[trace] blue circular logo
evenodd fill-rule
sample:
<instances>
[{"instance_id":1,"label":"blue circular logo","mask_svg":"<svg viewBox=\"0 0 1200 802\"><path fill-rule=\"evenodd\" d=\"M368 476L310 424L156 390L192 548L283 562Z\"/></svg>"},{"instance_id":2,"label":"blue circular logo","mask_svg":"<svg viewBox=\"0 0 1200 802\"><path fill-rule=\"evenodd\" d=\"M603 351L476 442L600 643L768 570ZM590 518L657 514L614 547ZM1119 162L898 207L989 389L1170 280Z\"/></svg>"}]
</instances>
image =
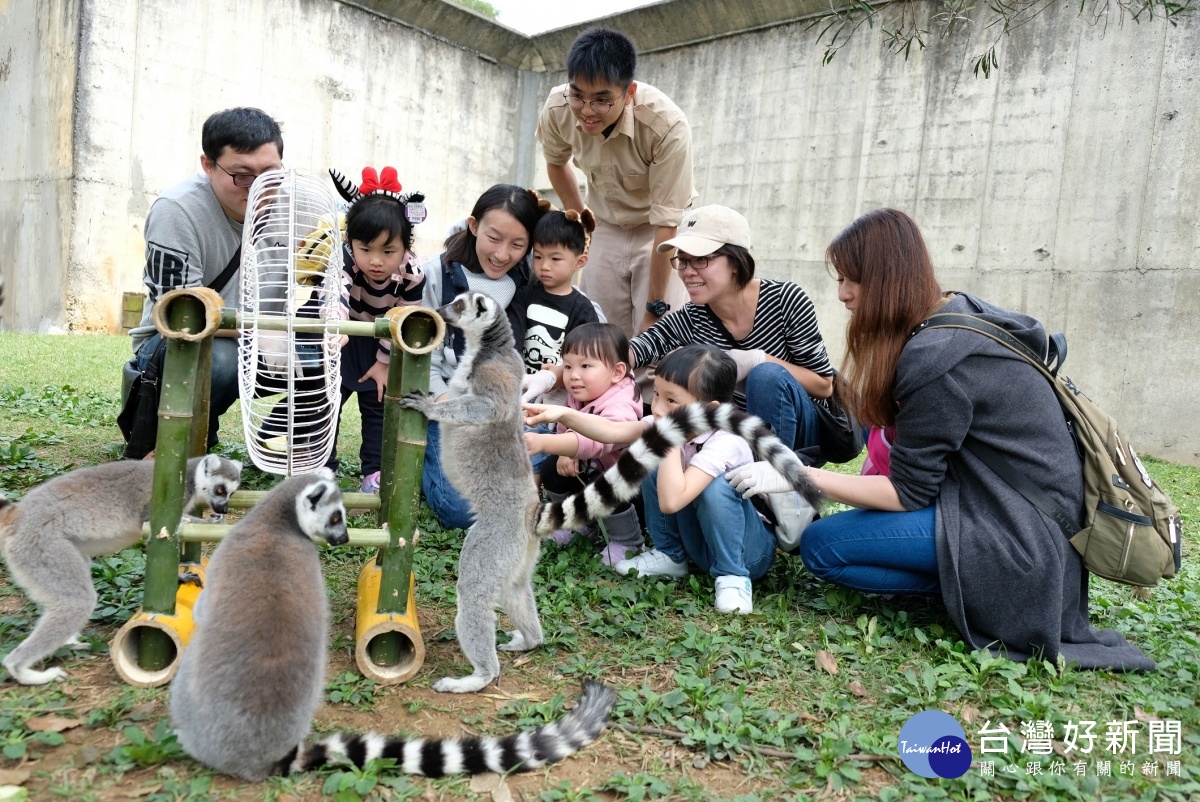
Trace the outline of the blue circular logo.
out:
<instances>
[{"instance_id":1,"label":"blue circular logo","mask_svg":"<svg viewBox=\"0 0 1200 802\"><path fill-rule=\"evenodd\" d=\"M961 725L949 714L936 710L926 710L911 716L901 729L898 740L899 755L907 768L922 777L951 779L960 777L969 770L973 756Z\"/></svg>"}]
</instances>

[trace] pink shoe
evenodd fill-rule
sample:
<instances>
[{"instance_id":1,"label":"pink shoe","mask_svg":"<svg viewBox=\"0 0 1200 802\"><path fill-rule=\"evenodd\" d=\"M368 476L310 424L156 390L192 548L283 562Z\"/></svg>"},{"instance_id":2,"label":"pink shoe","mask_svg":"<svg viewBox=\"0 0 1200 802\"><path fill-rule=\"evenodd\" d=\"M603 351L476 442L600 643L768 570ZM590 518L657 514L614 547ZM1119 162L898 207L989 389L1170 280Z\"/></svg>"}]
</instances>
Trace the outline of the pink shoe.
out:
<instances>
[{"instance_id":1,"label":"pink shoe","mask_svg":"<svg viewBox=\"0 0 1200 802\"><path fill-rule=\"evenodd\" d=\"M575 535L574 531L569 529L561 529L553 531L548 539L561 546L564 546L570 543L573 539Z\"/></svg>"},{"instance_id":2,"label":"pink shoe","mask_svg":"<svg viewBox=\"0 0 1200 802\"><path fill-rule=\"evenodd\" d=\"M617 543L609 543L601 553L601 559L604 565L611 567L622 561L627 559L636 552L636 549Z\"/></svg>"}]
</instances>

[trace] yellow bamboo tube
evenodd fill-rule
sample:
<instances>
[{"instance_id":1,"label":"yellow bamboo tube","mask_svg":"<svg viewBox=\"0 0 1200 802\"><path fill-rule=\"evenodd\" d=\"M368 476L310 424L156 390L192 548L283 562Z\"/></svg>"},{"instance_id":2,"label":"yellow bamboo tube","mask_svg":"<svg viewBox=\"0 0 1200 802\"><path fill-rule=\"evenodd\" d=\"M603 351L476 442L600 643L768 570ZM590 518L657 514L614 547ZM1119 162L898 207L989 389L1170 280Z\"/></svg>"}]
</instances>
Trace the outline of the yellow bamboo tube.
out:
<instances>
[{"instance_id":1,"label":"yellow bamboo tube","mask_svg":"<svg viewBox=\"0 0 1200 802\"><path fill-rule=\"evenodd\" d=\"M417 620L415 597L415 578L410 571L406 611L403 615L377 613L382 572L374 558L365 564L359 576L356 618L356 636L355 655L357 664L363 675L381 684L400 684L413 677L423 665L425 651ZM398 638L400 659L393 665L381 665L373 662L368 648L373 640L379 637Z\"/></svg>"},{"instance_id":2,"label":"yellow bamboo tube","mask_svg":"<svg viewBox=\"0 0 1200 802\"><path fill-rule=\"evenodd\" d=\"M126 683L138 687L157 687L169 683L177 671L182 653L190 641L195 626L193 612L201 592L199 585L188 582L179 584L176 596L175 613L170 615L143 612L142 608L119 629L110 644L110 657L117 673ZM148 629L157 631L167 635L174 647L174 655L166 666L157 670L148 670L141 667L138 660L138 642L143 632ZM206 558L201 565L189 564L183 566L204 581Z\"/></svg>"}]
</instances>

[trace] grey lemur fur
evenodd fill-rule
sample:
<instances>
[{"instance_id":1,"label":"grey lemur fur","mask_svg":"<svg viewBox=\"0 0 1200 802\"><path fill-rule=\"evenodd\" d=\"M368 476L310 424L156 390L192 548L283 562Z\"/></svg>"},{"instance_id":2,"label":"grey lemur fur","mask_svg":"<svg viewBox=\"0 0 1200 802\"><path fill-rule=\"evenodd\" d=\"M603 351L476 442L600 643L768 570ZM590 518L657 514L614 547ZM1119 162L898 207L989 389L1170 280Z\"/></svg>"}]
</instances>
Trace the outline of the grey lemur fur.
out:
<instances>
[{"instance_id":1,"label":"grey lemur fur","mask_svg":"<svg viewBox=\"0 0 1200 802\"><path fill-rule=\"evenodd\" d=\"M213 554L195 612L196 630L170 688L170 714L181 745L190 756L220 771L250 780L316 768L335 756L344 756L361 769L371 758L393 758L403 772L432 776L532 768L560 760L595 739L606 724L616 694L598 683L586 684L582 702L567 716L535 730L498 739L468 737L445 741L337 733L307 746L303 743L323 696L330 612L314 537L336 545L348 540L342 496L330 471L324 469L284 480L231 529Z\"/></svg>"},{"instance_id":2,"label":"grey lemur fur","mask_svg":"<svg viewBox=\"0 0 1200 802\"><path fill-rule=\"evenodd\" d=\"M505 313L491 298L479 293L464 293L438 311L445 320L463 331L467 346L443 401L437 403L426 393L410 393L401 403L440 423L441 459L447 478L470 504L476 520L468 532L460 555L456 628L461 649L474 669L471 676L439 679L432 687L443 692L474 692L484 687L500 675L495 632L497 606L518 626L503 650L528 650L543 640L532 584L541 539L559 528L577 528L607 514L639 494L642 479L651 472L670 448L711 429L724 429L744 437L758 456L772 462L815 507L821 494L808 480L799 459L761 421L726 404L712 409L696 403L656 422L606 473L576 495L543 506L540 501L524 443L519 384L524 371Z\"/></svg>"},{"instance_id":3,"label":"grey lemur fur","mask_svg":"<svg viewBox=\"0 0 1200 802\"><path fill-rule=\"evenodd\" d=\"M150 519L154 463L150 461L121 461L75 470L31 490L17 505L0 498L0 548L13 579L43 611L31 634L4 659L3 666L21 684L44 684L67 676L61 666L38 672L30 667L66 644L86 649L77 639L95 607L97 598L90 570L91 557L128 548L142 539L143 523ZM219 514L227 513L229 496L239 487L241 464L213 455L189 460L185 477L185 512L204 502Z\"/></svg>"},{"instance_id":4,"label":"grey lemur fur","mask_svg":"<svg viewBox=\"0 0 1200 802\"><path fill-rule=\"evenodd\" d=\"M475 519L466 536L460 554L455 625L460 647L473 668L471 676L441 678L432 686L437 692L476 692L500 676L495 631L497 606L505 612L517 627L501 650L530 650L544 641L531 582L541 544L533 528L540 501L523 437L520 382L525 371L504 309L486 295L468 291L438 310L447 323L462 329L467 346L447 387L447 399L437 403L428 393L410 393L401 402L440 424L442 466L449 481L471 506Z\"/></svg>"}]
</instances>

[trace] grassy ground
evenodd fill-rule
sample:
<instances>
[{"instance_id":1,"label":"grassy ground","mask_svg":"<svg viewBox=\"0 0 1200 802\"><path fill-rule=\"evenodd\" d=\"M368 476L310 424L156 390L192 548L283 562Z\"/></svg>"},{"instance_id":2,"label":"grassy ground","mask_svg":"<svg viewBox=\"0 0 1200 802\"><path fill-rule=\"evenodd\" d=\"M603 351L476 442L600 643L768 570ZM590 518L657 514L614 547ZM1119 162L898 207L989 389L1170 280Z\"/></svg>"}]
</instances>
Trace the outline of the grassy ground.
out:
<instances>
[{"instance_id":1,"label":"grassy ground","mask_svg":"<svg viewBox=\"0 0 1200 802\"><path fill-rule=\"evenodd\" d=\"M503 732L551 717L584 676L600 676L620 691L614 727L595 747L557 767L505 781L516 798L545 800L740 799L1194 799L1200 797L1200 718L1195 703L1200 662L1198 562L1186 550L1183 574L1140 601L1124 587L1095 580L1091 597L1094 624L1119 628L1159 663L1156 673L1130 675L1079 671L1043 662L1011 663L965 647L937 602L865 596L814 580L796 559L781 558L755 589L755 615L730 618L714 612L712 580L694 575L678 583L621 579L600 564L586 543L545 547L536 584L548 643L527 655L502 657L503 678L483 694L450 698L429 692L433 679L466 668L453 640L455 563L461 532L444 532L426 515L415 569L427 659L422 673L403 687L380 688L356 675L352 661L354 577L364 555L344 549L328 551L324 561L335 616L328 696L316 728L346 727L453 734L459 730ZM136 690L121 685L104 654L108 638L140 603L140 551L97 559L94 574L101 601L87 634L98 657L57 654L71 679L49 688L0 685L0 784L24 784L33 799L306 799L328 794L344 800L506 798L485 784L334 770L252 786L212 775L184 757L163 724L166 689ZM120 363L127 358L128 338L101 336L52 337L0 333L0 491L11 498L62 471L115 458L120 437L114 423ZM978 764L957 780L927 780L907 770L897 757L897 735L909 716L926 709L944 710L962 723ZM27 632L37 613L3 573L0 577L0 653L7 653ZM1150 469L1184 510L1186 525L1200 518L1200 470L1149 460ZM357 420L351 412L342 429L343 484L357 486ZM1050 754L1022 753L1022 722L1049 722L1054 727ZM1067 750L1065 731L1086 721L1096 721L1091 754ZM981 729L1008 727L1007 753L979 753ZM223 422L223 448L236 455L241 421ZM1125 724L1138 733L1134 744L1110 742L1108 730Z\"/></svg>"}]
</instances>

